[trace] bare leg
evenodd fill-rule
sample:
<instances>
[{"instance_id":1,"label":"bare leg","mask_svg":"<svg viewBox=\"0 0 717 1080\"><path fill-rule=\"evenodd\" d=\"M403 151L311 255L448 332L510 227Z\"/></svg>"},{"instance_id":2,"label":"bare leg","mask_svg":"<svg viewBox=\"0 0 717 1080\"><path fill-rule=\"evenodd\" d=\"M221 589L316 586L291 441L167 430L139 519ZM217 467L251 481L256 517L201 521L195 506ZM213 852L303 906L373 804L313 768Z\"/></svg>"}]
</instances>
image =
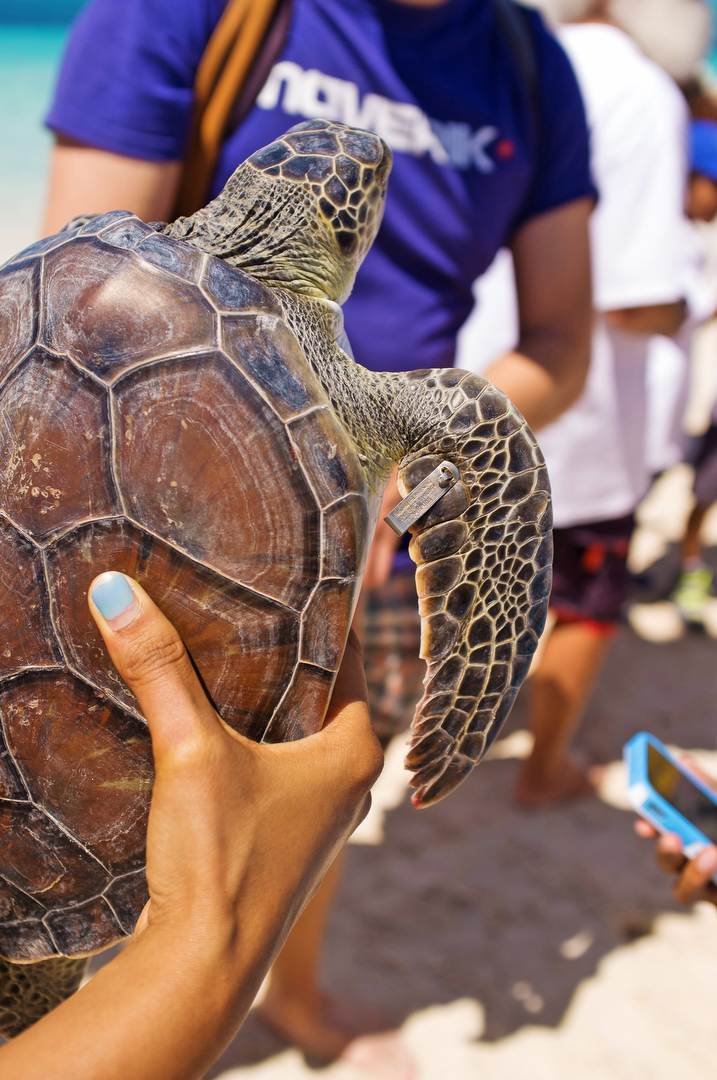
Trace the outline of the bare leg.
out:
<instances>
[{"instance_id":1,"label":"bare leg","mask_svg":"<svg viewBox=\"0 0 717 1080\"><path fill-rule=\"evenodd\" d=\"M590 622L560 623L552 630L538 668L531 680L531 725L535 740L533 751L522 767L517 779L514 795L517 802L527 806L536 806L578 797L595 791L589 771L568 757L567 750L610 645L610 635L600 633Z\"/></svg>"},{"instance_id":2,"label":"bare leg","mask_svg":"<svg viewBox=\"0 0 717 1080\"><path fill-rule=\"evenodd\" d=\"M701 555L701 545L699 537L700 530L708 507L696 504L693 509L689 517L685 534L682 545L682 556L683 560L694 559L699 559Z\"/></svg>"},{"instance_id":3,"label":"bare leg","mask_svg":"<svg viewBox=\"0 0 717 1080\"><path fill-rule=\"evenodd\" d=\"M320 959L328 918L342 874L344 854L337 858L324 878L321 886L294 926L272 968L267 995L257 1009L258 1015L283 1038L312 1057L330 1061L337 1059L358 1033L382 1031L388 1026L377 1017L370 1017L362 1011L332 1000L322 993L319 984ZM364 588L384 584L389 575L398 539L389 527L381 523L372 547L364 578ZM400 499L394 472L384 499L382 515L389 512ZM362 592L352 624L362 640L365 596Z\"/></svg>"},{"instance_id":4,"label":"bare leg","mask_svg":"<svg viewBox=\"0 0 717 1080\"><path fill-rule=\"evenodd\" d=\"M340 854L327 872L319 889L294 926L272 968L267 995L257 1010L263 1020L289 1042L309 1054L325 1060L332 1060L339 1056L350 1040L350 1036L326 1016L326 1000L319 989L319 967L326 926L334 897L342 876L344 856Z\"/></svg>"}]
</instances>

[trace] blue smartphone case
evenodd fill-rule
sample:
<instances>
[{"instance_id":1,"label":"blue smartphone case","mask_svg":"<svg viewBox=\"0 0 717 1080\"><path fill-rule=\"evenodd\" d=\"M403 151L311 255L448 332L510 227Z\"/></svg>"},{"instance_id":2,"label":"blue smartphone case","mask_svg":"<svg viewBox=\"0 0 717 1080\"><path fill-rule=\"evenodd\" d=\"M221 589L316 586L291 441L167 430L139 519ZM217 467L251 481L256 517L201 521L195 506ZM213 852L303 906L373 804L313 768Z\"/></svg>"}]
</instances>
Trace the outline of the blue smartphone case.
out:
<instances>
[{"instance_id":1,"label":"blue smartphone case","mask_svg":"<svg viewBox=\"0 0 717 1080\"><path fill-rule=\"evenodd\" d=\"M681 837L686 858L693 859L712 842L698 828L665 800L650 784L648 773L647 751L650 744L674 765L692 784L717 805L717 794L687 770L680 763L661 741L646 732L642 732L633 737L624 747L624 755L628 776L628 798L635 811L661 833L673 832Z\"/></svg>"}]
</instances>

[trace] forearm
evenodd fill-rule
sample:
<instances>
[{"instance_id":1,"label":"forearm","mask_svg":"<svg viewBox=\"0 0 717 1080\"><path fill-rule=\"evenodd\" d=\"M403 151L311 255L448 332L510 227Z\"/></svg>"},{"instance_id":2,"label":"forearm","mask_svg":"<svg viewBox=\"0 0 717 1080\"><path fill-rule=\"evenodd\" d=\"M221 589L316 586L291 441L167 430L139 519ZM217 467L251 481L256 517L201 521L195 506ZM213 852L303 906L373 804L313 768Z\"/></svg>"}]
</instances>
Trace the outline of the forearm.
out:
<instances>
[{"instance_id":1,"label":"forearm","mask_svg":"<svg viewBox=\"0 0 717 1080\"><path fill-rule=\"evenodd\" d=\"M168 220L171 214L181 170L181 162L157 162L140 160L81 145L60 136L53 151L51 159L43 235L54 235L69 219L84 213L101 213L117 209L129 210L144 220Z\"/></svg>"},{"instance_id":2,"label":"forearm","mask_svg":"<svg viewBox=\"0 0 717 1080\"><path fill-rule=\"evenodd\" d=\"M593 201L583 198L531 219L514 236L512 246L520 323L520 339L516 350L499 359L486 374L514 403L535 431L554 420L577 399L582 391L589 366L592 326L592 305L588 224Z\"/></svg>"},{"instance_id":3,"label":"forearm","mask_svg":"<svg viewBox=\"0 0 717 1080\"><path fill-rule=\"evenodd\" d=\"M188 925L184 934L179 928L149 927L116 958L100 970L89 984L0 1051L0 1077L15 1080L164 1080L193 1080L202 1076L238 1030L268 967L276 934L244 939L231 920L225 920L222 933L214 925L211 936Z\"/></svg>"},{"instance_id":4,"label":"forearm","mask_svg":"<svg viewBox=\"0 0 717 1080\"><path fill-rule=\"evenodd\" d=\"M590 340L589 331L579 335L565 335L545 331L523 335L515 350L499 358L484 374L508 396L524 416L535 432L558 418L579 396L583 388L589 360Z\"/></svg>"},{"instance_id":5,"label":"forearm","mask_svg":"<svg viewBox=\"0 0 717 1080\"><path fill-rule=\"evenodd\" d=\"M235 1034L287 934L351 832L365 815L383 757L370 724L361 649L355 636L350 634L322 731L303 739L281 744L256 744L226 727L208 701L179 635L137 583L114 572L97 577L90 591L90 609L119 674L134 694L151 730L155 773L147 832L147 882L151 898L137 924L144 927L121 954L97 974L92 982L0 1050L0 1080L199 1080Z\"/></svg>"}]
</instances>

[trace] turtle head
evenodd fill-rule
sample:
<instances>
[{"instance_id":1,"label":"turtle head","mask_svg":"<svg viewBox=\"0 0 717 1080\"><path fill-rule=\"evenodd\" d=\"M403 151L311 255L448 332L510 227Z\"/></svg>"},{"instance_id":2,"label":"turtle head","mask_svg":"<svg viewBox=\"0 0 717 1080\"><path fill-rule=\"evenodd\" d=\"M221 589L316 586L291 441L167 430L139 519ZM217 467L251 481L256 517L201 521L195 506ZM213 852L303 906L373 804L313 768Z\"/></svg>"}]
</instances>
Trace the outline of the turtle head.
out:
<instances>
[{"instance_id":1,"label":"turtle head","mask_svg":"<svg viewBox=\"0 0 717 1080\"><path fill-rule=\"evenodd\" d=\"M181 219L172 226L172 235L196 245L270 285L291 290L302 295L343 302L350 293L356 273L374 239L381 221L392 160L392 153L384 141L373 133L318 119L300 123L276 141L256 152L236 170L217 199L191 218Z\"/></svg>"}]
</instances>

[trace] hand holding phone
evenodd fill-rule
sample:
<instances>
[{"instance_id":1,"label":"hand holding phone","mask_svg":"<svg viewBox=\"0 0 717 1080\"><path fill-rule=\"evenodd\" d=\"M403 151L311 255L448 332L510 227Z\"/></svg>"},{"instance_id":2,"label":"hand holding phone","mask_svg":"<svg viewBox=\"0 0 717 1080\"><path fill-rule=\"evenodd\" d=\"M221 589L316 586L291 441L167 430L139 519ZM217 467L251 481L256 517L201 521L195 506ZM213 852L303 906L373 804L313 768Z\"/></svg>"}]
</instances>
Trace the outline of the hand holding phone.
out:
<instances>
[{"instance_id":1,"label":"hand holding phone","mask_svg":"<svg viewBox=\"0 0 717 1080\"><path fill-rule=\"evenodd\" d=\"M643 820L636 823L636 830L641 836L650 837L662 833L657 845L657 862L664 872L681 874L674 890L676 898L687 905L704 898L717 904L717 888L711 879L717 879L717 795L708 779L694 772L682 761L676 758L657 738L641 732L625 745L624 754L628 772L628 794L630 801Z\"/></svg>"}]
</instances>

